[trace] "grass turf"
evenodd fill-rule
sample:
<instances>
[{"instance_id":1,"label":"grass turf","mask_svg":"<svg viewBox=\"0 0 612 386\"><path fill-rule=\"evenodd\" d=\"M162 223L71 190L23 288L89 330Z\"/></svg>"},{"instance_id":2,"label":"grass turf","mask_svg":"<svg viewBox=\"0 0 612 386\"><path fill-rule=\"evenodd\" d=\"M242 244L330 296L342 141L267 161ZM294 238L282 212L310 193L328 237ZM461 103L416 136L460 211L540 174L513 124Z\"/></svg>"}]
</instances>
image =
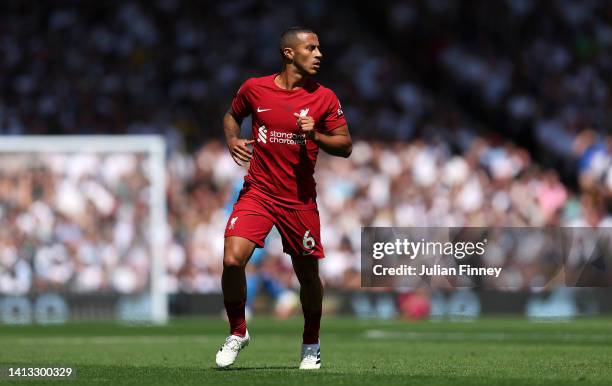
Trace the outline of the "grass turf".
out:
<instances>
[{"instance_id":1,"label":"grass turf","mask_svg":"<svg viewBox=\"0 0 612 386\"><path fill-rule=\"evenodd\" d=\"M36 383L53 384L153 384L310 385L577 385L610 385L612 381L612 319L588 319L569 322L530 322L520 319L485 319L472 322L420 322L359 320L347 318L324 318L322 329L322 370L306 372L297 370L301 337L301 319L278 321L265 318L257 318L248 324L253 340L229 370L218 371L214 367L214 354L224 339L227 327L221 319L192 319L176 320L165 326L131 326L112 324L71 324L60 326L0 326L0 366L14 365L19 367L71 365L77 369L76 379L66 380L18 380L18 384Z\"/></svg>"}]
</instances>

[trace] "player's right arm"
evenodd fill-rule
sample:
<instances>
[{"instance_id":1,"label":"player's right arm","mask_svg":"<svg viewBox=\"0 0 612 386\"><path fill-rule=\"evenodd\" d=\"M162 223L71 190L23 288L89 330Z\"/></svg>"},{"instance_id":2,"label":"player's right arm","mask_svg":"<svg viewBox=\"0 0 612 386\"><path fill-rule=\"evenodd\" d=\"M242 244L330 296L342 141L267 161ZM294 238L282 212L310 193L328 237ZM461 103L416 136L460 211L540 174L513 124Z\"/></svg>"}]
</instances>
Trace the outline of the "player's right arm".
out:
<instances>
[{"instance_id":1,"label":"player's right arm","mask_svg":"<svg viewBox=\"0 0 612 386\"><path fill-rule=\"evenodd\" d=\"M228 148L233 159L238 165L242 166L242 162L249 162L252 156L252 151L247 147L255 141L239 138L240 132L240 124L242 120L236 116L235 112L230 108L224 117L223 122L224 131Z\"/></svg>"},{"instance_id":2,"label":"player's right arm","mask_svg":"<svg viewBox=\"0 0 612 386\"><path fill-rule=\"evenodd\" d=\"M242 166L242 162L249 162L252 156L252 151L247 147L255 141L240 138L240 125L244 117L248 116L251 112L251 108L248 95L249 93L250 83L248 79L240 88L234 97L230 108L226 113L223 120L224 131L228 148L233 159L238 165Z\"/></svg>"}]
</instances>

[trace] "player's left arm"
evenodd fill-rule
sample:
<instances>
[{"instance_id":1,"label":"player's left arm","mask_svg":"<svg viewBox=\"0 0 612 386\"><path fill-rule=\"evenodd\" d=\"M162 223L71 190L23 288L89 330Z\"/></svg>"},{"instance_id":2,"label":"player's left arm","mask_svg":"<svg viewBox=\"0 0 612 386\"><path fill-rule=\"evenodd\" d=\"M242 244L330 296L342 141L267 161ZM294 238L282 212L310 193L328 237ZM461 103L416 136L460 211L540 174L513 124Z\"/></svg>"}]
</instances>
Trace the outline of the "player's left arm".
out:
<instances>
[{"instance_id":1,"label":"player's left arm","mask_svg":"<svg viewBox=\"0 0 612 386\"><path fill-rule=\"evenodd\" d=\"M352 141L347 124L343 125L327 133L323 133L315 130L315 122L313 117L309 116L301 116L295 113L294 114L297 119L298 128L300 128L307 138L314 141L318 146L326 152L331 155L348 158L352 151Z\"/></svg>"}]
</instances>

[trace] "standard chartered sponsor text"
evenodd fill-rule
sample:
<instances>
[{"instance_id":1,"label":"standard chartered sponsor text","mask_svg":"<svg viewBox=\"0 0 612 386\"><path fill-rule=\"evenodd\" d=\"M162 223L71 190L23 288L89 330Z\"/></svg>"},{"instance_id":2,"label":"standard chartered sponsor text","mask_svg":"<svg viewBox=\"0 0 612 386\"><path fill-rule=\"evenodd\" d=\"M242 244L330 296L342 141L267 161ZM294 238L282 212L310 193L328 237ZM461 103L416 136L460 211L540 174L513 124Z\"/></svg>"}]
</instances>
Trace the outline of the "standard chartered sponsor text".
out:
<instances>
[{"instance_id":1,"label":"standard chartered sponsor text","mask_svg":"<svg viewBox=\"0 0 612 386\"><path fill-rule=\"evenodd\" d=\"M269 141L271 143L276 143L294 145L292 144L301 145L305 145L306 138L304 134L300 134L288 132L271 131Z\"/></svg>"}]
</instances>

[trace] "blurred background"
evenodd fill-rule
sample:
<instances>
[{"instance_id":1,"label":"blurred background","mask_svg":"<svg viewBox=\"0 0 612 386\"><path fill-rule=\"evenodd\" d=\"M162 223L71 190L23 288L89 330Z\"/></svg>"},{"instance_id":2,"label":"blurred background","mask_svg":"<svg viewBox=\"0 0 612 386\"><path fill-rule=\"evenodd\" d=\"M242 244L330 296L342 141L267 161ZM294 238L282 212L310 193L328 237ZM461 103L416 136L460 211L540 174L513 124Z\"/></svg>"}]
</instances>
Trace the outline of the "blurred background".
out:
<instances>
[{"instance_id":1,"label":"blurred background","mask_svg":"<svg viewBox=\"0 0 612 386\"><path fill-rule=\"evenodd\" d=\"M437 0L341 3L314 0L293 7L278 1L187 2L174 0L103 2L58 1L39 3L7 0L0 3L0 132L3 136L156 134L166 141L166 217L163 288L151 288L153 235L150 230L153 175L148 164L151 154L143 151L94 152L83 147L61 152L3 151L0 159L0 323L59 322L71 319L147 319L151 292L167 292L169 316L223 313L220 283L224 227L246 170L233 163L224 143L221 121L234 93L245 79L280 71L279 36L286 27L305 24L318 31L325 59L318 80L339 95L355 143L349 160L320 155L317 168L318 199L326 258L320 264L327 291L325 312L368 318L473 318L483 314L513 313L533 318L567 318L611 312L608 288L568 288L561 279L543 283L537 272L543 256L509 247L495 252L494 265L513 273L513 284L432 291L425 283L415 288L360 288L360 234L363 226L593 227L609 241L612 216L612 3L601 0L510 0L493 2ZM271 313L283 319L299 311L296 280L277 233L272 233L249 267L249 310L253 315ZM243 122L243 137L250 137L250 120Z\"/></svg>"}]
</instances>

